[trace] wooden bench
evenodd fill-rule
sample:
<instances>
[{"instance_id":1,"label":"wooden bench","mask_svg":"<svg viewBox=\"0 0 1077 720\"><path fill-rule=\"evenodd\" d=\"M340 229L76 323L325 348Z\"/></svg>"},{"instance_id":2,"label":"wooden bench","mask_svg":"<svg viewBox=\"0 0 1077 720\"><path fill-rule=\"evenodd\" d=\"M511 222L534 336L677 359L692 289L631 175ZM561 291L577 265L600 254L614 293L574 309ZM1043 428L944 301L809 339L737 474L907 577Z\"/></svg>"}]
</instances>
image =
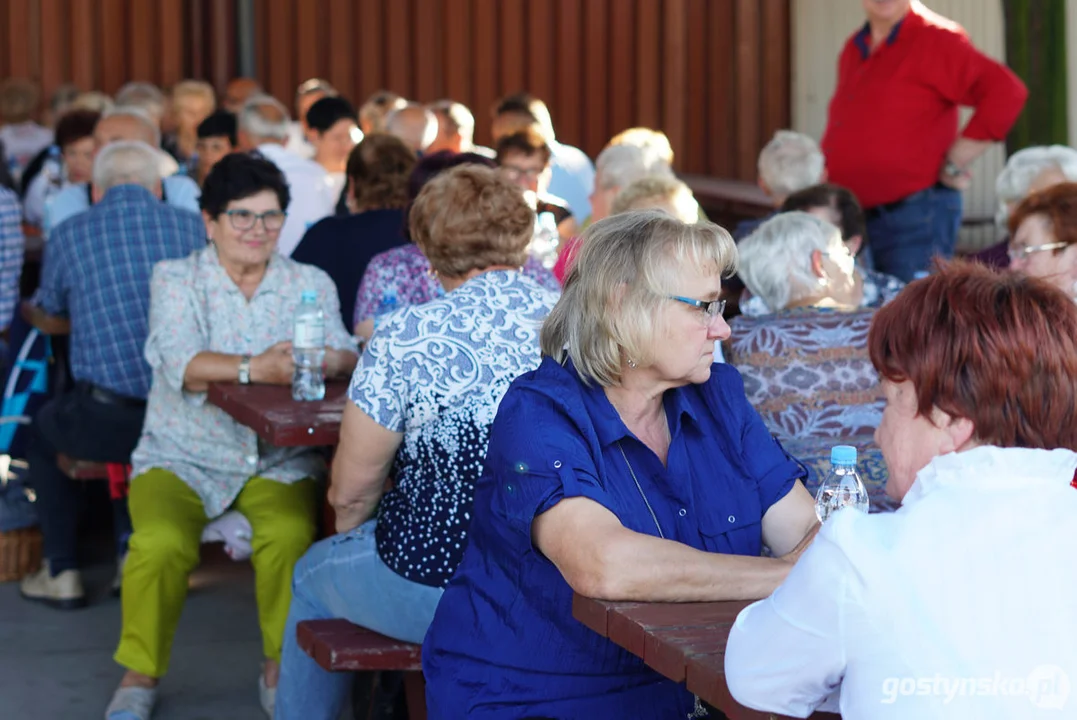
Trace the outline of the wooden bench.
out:
<instances>
[{"instance_id":1,"label":"wooden bench","mask_svg":"<svg viewBox=\"0 0 1077 720\"><path fill-rule=\"evenodd\" d=\"M405 673L405 690L409 720L426 720L425 685L421 670L421 646L389 638L341 619L303 621L297 627L297 640L300 648L326 670L336 672L368 672L401 671Z\"/></svg>"}]
</instances>

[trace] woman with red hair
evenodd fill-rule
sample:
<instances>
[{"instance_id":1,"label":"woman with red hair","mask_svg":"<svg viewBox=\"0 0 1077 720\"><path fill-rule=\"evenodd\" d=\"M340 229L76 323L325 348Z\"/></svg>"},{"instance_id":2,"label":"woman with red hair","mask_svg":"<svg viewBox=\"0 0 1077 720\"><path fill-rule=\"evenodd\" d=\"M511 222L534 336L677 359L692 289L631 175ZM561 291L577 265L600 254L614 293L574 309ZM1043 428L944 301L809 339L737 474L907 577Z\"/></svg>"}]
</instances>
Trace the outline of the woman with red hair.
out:
<instances>
[{"instance_id":1,"label":"woman with red hair","mask_svg":"<svg viewBox=\"0 0 1077 720\"><path fill-rule=\"evenodd\" d=\"M1009 247L1010 268L1047 280L1061 289L1072 298L1077 298L1077 183L1066 182L1052 186L1028 196L1014 211L1009 221L1011 239Z\"/></svg>"},{"instance_id":2,"label":"woman with red hair","mask_svg":"<svg viewBox=\"0 0 1077 720\"><path fill-rule=\"evenodd\" d=\"M1077 669L1077 579L1071 571L1073 549L1077 544L1077 486L1073 486L1077 455L1077 308L1070 297L1045 281L1018 273L1002 274L974 265L954 263L911 285L876 315L869 337L870 358L883 379L887 405L875 436L890 469L887 493L903 506L893 514L871 515L841 510L828 521L785 581L770 597L744 609L731 633L724 661L731 694L744 705L773 713L805 717L816 709L840 711L844 720L914 718L1031 718L1064 708Z\"/></svg>"}]
</instances>

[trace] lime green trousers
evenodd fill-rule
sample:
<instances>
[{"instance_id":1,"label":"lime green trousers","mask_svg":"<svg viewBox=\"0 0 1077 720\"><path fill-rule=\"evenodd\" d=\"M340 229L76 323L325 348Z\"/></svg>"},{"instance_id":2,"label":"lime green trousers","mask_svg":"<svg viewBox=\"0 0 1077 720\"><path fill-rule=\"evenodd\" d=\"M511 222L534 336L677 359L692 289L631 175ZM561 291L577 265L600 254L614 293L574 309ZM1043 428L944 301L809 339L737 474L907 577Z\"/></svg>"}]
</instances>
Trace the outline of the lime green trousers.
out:
<instances>
[{"instance_id":1,"label":"lime green trousers","mask_svg":"<svg viewBox=\"0 0 1077 720\"><path fill-rule=\"evenodd\" d=\"M130 484L129 509L134 529L123 573L121 638L114 658L121 666L157 679L167 672L172 643L187 594L189 576L199 562L201 533L208 522L200 497L174 473L154 468L134 478ZM232 506L247 518L252 528L252 564L255 572L256 598L265 658L276 660L280 658L283 634L291 599L291 584L294 565L315 538L316 483L308 479L290 485L259 477L250 478Z\"/></svg>"}]
</instances>

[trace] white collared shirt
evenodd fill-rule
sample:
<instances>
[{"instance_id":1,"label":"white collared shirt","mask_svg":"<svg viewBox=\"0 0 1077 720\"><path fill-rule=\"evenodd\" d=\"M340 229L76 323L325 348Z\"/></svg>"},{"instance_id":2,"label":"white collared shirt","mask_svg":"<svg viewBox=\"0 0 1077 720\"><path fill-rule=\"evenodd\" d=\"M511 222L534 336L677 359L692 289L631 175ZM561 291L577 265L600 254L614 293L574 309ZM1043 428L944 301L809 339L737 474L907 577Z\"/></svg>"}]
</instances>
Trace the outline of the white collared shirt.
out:
<instances>
[{"instance_id":1,"label":"white collared shirt","mask_svg":"<svg viewBox=\"0 0 1077 720\"><path fill-rule=\"evenodd\" d=\"M744 706L804 718L831 696L820 709L835 711L840 688L840 711L844 720L1077 718L1077 489L1071 488L1077 456L1071 451L983 447L936 458L920 472L897 513L870 515L844 509L831 519L781 586L770 597L745 608L731 631L725 659L726 678L733 696Z\"/></svg>"},{"instance_id":2,"label":"white collared shirt","mask_svg":"<svg viewBox=\"0 0 1077 720\"><path fill-rule=\"evenodd\" d=\"M323 218L333 213L336 202L328 172L315 162L298 157L279 144L268 143L258 146L257 151L280 168L288 183L291 198L287 210L287 218L279 236L277 250L281 255L289 256L298 245L308 228Z\"/></svg>"}]
</instances>

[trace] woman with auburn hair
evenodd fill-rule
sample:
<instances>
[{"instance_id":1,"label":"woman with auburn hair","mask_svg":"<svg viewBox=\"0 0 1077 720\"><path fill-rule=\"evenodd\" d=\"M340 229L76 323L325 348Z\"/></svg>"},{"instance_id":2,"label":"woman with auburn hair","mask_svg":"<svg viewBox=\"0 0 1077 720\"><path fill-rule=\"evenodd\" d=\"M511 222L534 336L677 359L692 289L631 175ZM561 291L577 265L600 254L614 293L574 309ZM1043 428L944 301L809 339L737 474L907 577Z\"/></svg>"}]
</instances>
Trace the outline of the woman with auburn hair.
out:
<instances>
[{"instance_id":1,"label":"woman with auburn hair","mask_svg":"<svg viewBox=\"0 0 1077 720\"><path fill-rule=\"evenodd\" d=\"M1071 298L1077 298L1077 183L1064 182L1034 193L1021 202L1009 219L1011 239L1009 247L1010 265L1011 269L1044 279L1058 287Z\"/></svg>"},{"instance_id":2,"label":"woman with auburn hair","mask_svg":"<svg viewBox=\"0 0 1077 720\"><path fill-rule=\"evenodd\" d=\"M890 469L887 493L903 505L894 515L869 515L843 510L832 516L780 588L767 599L744 609L732 630L725 656L726 678L734 698L746 706L772 713L805 717L816 709L838 711L845 720L916 718L1011 718L1060 717L1077 665L1077 581L1071 571L1077 537L1077 308L1069 297L1043 280L1020 274L1000 274L975 264L953 263L914 283L877 313L869 338L870 358L883 379L887 406L875 436ZM1019 683L1020 691L998 692L999 678L1010 688Z\"/></svg>"},{"instance_id":3,"label":"woman with auburn hair","mask_svg":"<svg viewBox=\"0 0 1077 720\"><path fill-rule=\"evenodd\" d=\"M533 214L517 188L495 170L468 163L446 171L424 186L409 213L410 232L446 293L445 297L400 309L384 317L362 356L348 392L328 497L336 513L337 535L315 544L296 566L276 710L278 720L336 720L350 682L349 674L325 672L298 647L295 625L307 619L341 617L382 634L410 642L422 642L444 589L459 563L468 540L475 483L482 468L489 431L502 397L515 377L539 366L539 329L558 298L521 271L533 229ZM384 489L390 475L394 487Z\"/></svg>"}]
</instances>

